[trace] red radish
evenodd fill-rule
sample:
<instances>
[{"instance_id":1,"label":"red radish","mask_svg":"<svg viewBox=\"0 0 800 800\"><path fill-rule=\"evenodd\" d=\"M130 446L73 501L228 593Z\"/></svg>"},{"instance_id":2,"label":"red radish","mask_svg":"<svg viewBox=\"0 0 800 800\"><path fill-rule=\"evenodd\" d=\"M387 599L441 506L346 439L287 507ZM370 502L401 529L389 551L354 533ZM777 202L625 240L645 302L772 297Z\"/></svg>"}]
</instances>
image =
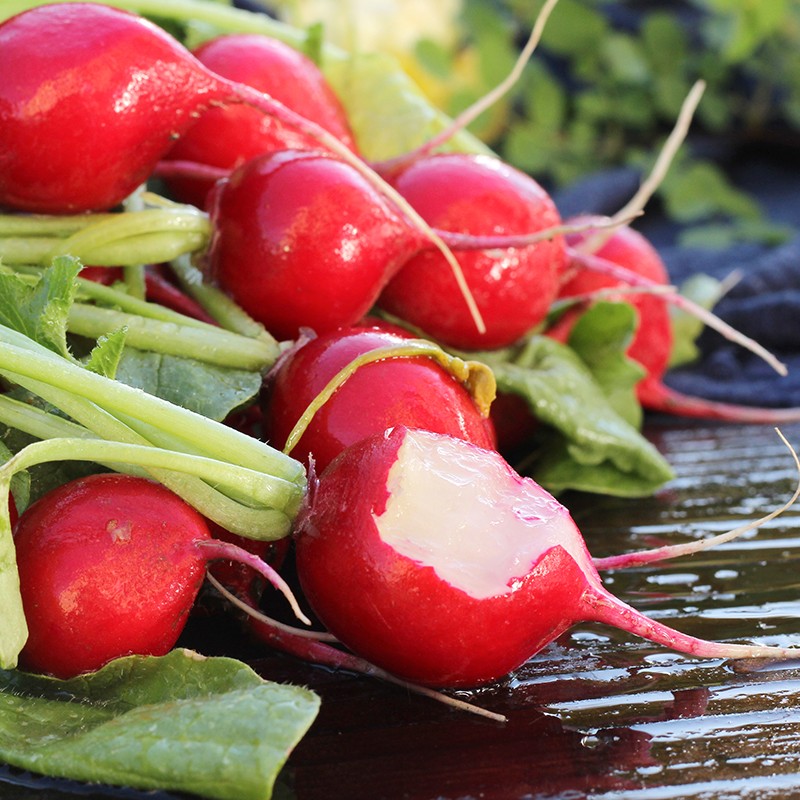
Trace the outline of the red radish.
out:
<instances>
[{"instance_id":1,"label":"red radish","mask_svg":"<svg viewBox=\"0 0 800 800\"><path fill-rule=\"evenodd\" d=\"M160 655L165 653L177 642L210 560L236 558L247 563L285 591L285 586L272 569L251 554L228 543L212 539L205 519L189 505L160 484L138 477L113 473L93 475L66 483L40 498L19 517L14 536L24 608L30 635L20 657L25 668L65 678L96 669L116 657L132 653Z\"/></svg>"},{"instance_id":2,"label":"red radish","mask_svg":"<svg viewBox=\"0 0 800 800\"><path fill-rule=\"evenodd\" d=\"M668 368L673 342L672 324L669 311L670 299L664 296L644 291L620 295L620 299L631 303L638 312L638 325L627 351L628 356L643 366L647 372L637 387L637 396L644 408L684 416L734 421L776 424L800 419L800 408L774 409L740 406L684 395L665 385L663 380ZM591 239L592 232L572 233L567 236L569 251L573 262L559 291L559 298L579 297L626 284L624 279L614 274L614 267L621 267L630 272L633 278L642 278L649 284L665 287L670 284L667 269L657 250L641 233L627 226L621 226L608 235L604 234L601 246L587 258L581 253L581 245ZM576 308L566 312L547 333L564 342L582 310ZM587 223L590 218L579 218L576 222Z\"/></svg>"},{"instance_id":3,"label":"red radish","mask_svg":"<svg viewBox=\"0 0 800 800\"><path fill-rule=\"evenodd\" d=\"M281 41L259 34L228 34L206 42L192 52L196 58L214 73L264 92L329 131L351 149L356 148L343 108L319 69L311 59ZM241 106L208 109L166 155L166 159L197 163L230 170L256 155L282 149L319 149L319 142L308 135L254 109ZM167 182L173 194L183 201L203 207L206 195L213 184L211 180L193 180L189 178L171 178Z\"/></svg>"},{"instance_id":4,"label":"red radish","mask_svg":"<svg viewBox=\"0 0 800 800\"><path fill-rule=\"evenodd\" d=\"M463 383L433 358L422 355L389 357L358 367L313 416L303 435L289 453L304 463L311 454L316 469L321 472L332 459L348 446L363 438L396 425L422 428L462 438L486 449L495 446L491 424ZM265 386L264 418L265 434L274 447L282 448L300 417L333 378L357 357L382 348L401 346L408 337L380 330L358 329L335 331L300 343L283 355L267 379Z\"/></svg>"},{"instance_id":5,"label":"red radish","mask_svg":"<svg viewBox=\"0 0 800 800\"><path fill-rule=\"evenodd\" d=\"M0 86L0 205L23 211L61 213L108 209L117 205L151 174L156 164L194 121L197 114L213 105L247 103L321 138L322 144L352 155L336 138L264 94L211 73L168 33L137 15L97 3L77 2L38 6L9 18L0 25L0 74L6 76Z\"/></svg>"},{"instance_id":6,"label":"red radish","mask_svg":"<svg viewBox=\"0 0 800 800\"><path fill-rule=\"evenodd\" d=\"M422 238L358 173L343 162L324 153L309 151L283 151L254 158L216 185L209 200L214 229L209 255L209 274L253 317L262 323L276 338L295 339L303 326L320 333L356 323L369 311L389 278L422 244Z\"/></svg>"},{"instance_id":7,"label":"red radish","mask_svg":"<svg viewBox=\"0 0 800 800\"><path fill-rule=\"evenodd\" d=\"M558 277L565 264L564 240L560 236L525 247L510 247L458 253L457 258L486 326L486 333L478 332L463 303L457 302L458 292L451 270L435 251L418 253L406 263L381 294L380 306L445 344L467 350L496 348L512 344L542 322L557 292ZM420 159L391 180L396 189L435 230L476 235L530 234L559 225L561 219L553 202L543 188L530 177L492 157L460 154L441 154Z\"/></svg>"},{"instance_id":8,"label":"red radish","mask_svg":"<svg viewBox=\"0 0 800 800\"><path fill-rule=\"evenodd\" d=\"M529 245L531 237L558 224L558 214L547 195L532 180L493 159L478 160L465 156L468 171L475 176L473 191L458 212L466 217L465 227L479 230L421 230L394 204L384 199L365 176L335 155L319 151L284 150L255 157L218 182L207 198L214 230L208 256L208 276L277 338L295 339L303 327L321 333L355 324L371 309L397 271L430 249L432 259L426 282L414 287L424 307L459 325L458 337L437 337L464 348L508 344L542 320L556 287L556 275L565 257L561 236ZM479 291L493 320L490 332L481 335L449 262L436 260L431 232L453 249L469 251L457 257L478 277L471 293ZM451 183L435 196L440 204L453 201ZM397 314L426 330L419 319L401 313ZM430 324L425 332L437 336L436 324ZM491 228L485 221L487 214L498 220ZM429 159L443 165L451 159Z\"/></svg>"},{"instance_id":9,"label":"red radish","mask_svg":"<svg viewBox=\"0 0 800 800\"><path fill-rule=\"evenodd\" d=\"M80 277L106 286L110 286L122 279L122 273L119 267L107 266L93 266L89 265L82 268L80 273Z\"/></svg>"},{"instance_id":10,"label":"red radish","mask_svg":"<svg viewBox=\"0 0 800 800\"><path fill-rule=\"evenodd\" d=\"M660 381L667 369L673 341L668 302L656 294L644 292L619 296L636 308L640 321L627 352L630 357L644 366L647 373L638 386L640 396L647 391L651 383ZM667 270L658 252L642 234L627 226L621 226L607 237L595 256L628 268L647 279L663 286L670 284ZM559 299L587 294L623 284L611 277L576 265L559 289ZM548 334L563 340L581 312L567 312ZM577 233L566 236L569 246L576 248L593 234ZM583 217L578 221L589 221Z\"/></svg>"},{"instance_id":11,"label":"red radish","mask_svg":"<svg viewBox=\"0 0 800 800\"><path fill-rule=\"evenodd\" d=\"M603 622L684 653L713 658L794 657L800 650L710 642L684 634L647 618L606 591L579 532L566 509L531 479L521 477L497 454L451 437L399 427L361 441L341 453L320 476L300 521L296 542L297 572L308 602L332 634L355 653L400 678L431 686L476 686L501 678L579 621Z\"/></svg>"}]
</instances>

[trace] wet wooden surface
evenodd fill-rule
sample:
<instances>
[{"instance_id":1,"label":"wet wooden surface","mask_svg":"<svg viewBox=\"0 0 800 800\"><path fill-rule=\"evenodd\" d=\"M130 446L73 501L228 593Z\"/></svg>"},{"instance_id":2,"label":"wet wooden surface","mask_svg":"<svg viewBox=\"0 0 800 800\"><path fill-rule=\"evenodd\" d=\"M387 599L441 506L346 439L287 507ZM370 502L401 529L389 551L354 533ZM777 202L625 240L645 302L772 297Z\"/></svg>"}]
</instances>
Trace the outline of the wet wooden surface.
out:
<instances>
[{"instance_id":1,"label":"wet wooden surface","mask_svg":"<svg viewBox=\"0 0 800 800\"><path fill-rule=\"evenodd\" d=\"M800 798L800 661L758 666L688 658L598 625L577 627L501 683L467 697L486 708L506 714L509 721L502 725L450 709L371 680L303 665L284 657L258 656L253 664L268 677L307 684L323 695L321 715L289 761L277 796L299 800L536 800L702 798L706 800ZM677 478L654 497L640 500L565 497L594 554L600 556L711 535L735 527L773 509L790 495L798 478L791 456L770 427L650 422L649 435L678 471ZM607 573L608 588L645 613L689 633L707 638L800 646L800 510L796 508L741 539L702 554L658 565ZM44 783L0 773L0 799L60 800L77 790L90 798L121 796L115 792L90 792L74 784ZM785 428L789 440L800 446L800 426Z\"/></svg>"}]
</instances>

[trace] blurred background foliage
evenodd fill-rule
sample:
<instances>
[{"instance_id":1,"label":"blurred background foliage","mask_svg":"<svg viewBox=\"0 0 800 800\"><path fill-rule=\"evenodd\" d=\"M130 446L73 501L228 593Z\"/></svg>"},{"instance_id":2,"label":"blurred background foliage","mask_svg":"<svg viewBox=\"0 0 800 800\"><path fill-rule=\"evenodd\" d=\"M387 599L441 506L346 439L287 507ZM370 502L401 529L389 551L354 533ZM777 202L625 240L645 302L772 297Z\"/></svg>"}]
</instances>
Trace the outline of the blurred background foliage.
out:
<instances>
[{"instance_id":1,"label":"blurred background foliage","mask_svg":"<svg viewBox=\"0 0 800 800\"><path fill-rule=\"evenodd\" d=\"M514 90L472 125L472 131L513 164L537 177L553 191L595 172L624 166L646 170L675 121L682 102L696 79L708 84L693 124L690 140L661 186L658 198L667 216L702 233L704 241L724 245L732 238L780 241L786 232L765 218L755 198L731 184L724 163L747 147L788 148L800 143L800 0L560 0L548 21L541 44ZM499 82L509 72L543 2L535 0L272 0L276 13L295 25L321 24L325 36L350 50L380 50L394 53L432 103L453 116Z\"/></svg>"}]
</instances>

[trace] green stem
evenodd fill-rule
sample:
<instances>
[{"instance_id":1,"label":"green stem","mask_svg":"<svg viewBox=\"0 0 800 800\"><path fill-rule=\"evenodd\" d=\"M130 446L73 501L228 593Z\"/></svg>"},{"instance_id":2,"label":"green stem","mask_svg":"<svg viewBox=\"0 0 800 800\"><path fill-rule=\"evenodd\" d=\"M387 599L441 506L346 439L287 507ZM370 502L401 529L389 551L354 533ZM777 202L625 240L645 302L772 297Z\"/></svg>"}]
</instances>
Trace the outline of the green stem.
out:
<instances>
[{"instance_id":1,"label":"green stem","mask_svg":"<svg viewBox=\"0 0 800 800\"><path fill-rule=\"evenodd\" d=\"M287 503L287 495L293 494L294 486L272 476L222 461L145 445L131 444L83 437L67 438L53 438L32 443L26 446L0 467L0 475L9 475L42 463L57 461L86 461L127 464L150 468L179 471L205 480L221 488L246 495L253 503L270 508L283 508Z\"/></svg>"},{"instance_id":2,"label":"green stem","mask_svg":"<svg viewBox=\"0 0 800 800\"><path fill-rule=\"evenodd\" d=\"M219 331L218 327L186 315L155 302L149 302L133 296L113 286L107 286L101 283L78 276L76 280L79 297L87 298L106 307L115 308L126 313L148 319L174 323L186 327L193 327L203 331ZM34 274L42 274L38 267L30 271ZM21 272L23 268L14 266L15 271Z\"/></svg>"},{"instance_id":3,"label":"green stem","mask_svg":"<svg viewBox=\"0 0 800 800\"><path fill-rule=\"evenodd\" d=\"M83 438L97 438L96 435L81 425L32 405L15 399L5 394L0 394L0 423L12 428L22 431L39 439L46 439L58 437Z\"/></svg>"},{"instance_id":4,"label":"green stem","mask_svg":"<svg viewBox=\"0 0 800 800\"><path fill-rule=\"evenodd\" d=\"M125 287L127 292L132 296L145 301L146 295L145 262L137 264L128 264L122 268ZM139 212L145 209L143 194L145 190L144 184L143 184L124 201L123 208L125 212Z\"/></svg>"},{"instance_id":5,"label":"green stem","mask_svg":"<svg viewBox=\"0 0 800 800\"><path fill-rule=\"evenodd\" d=\"M171 261L171 266L184 291L196 300L210 316L224 328L242 335L255 338L267 336L272 339L263 326L251 317L227 295L216 287L205 281L203 273L193 264L190 255L182 255Z\"/></svg>"},{"instance_id":6,"label":"green stem","mask_svg":"<svg viewBox=\"0 0 800 800\"><path fill-rule=\"evenodd\" d=\"M70 331L79 335L96 338L120 328L126 327L126 344L134 348L196 359L204 362L226 367L263 372L272 364L277 356L277 348L269 346L261 340L241 336L213 326L203 328L149 319L119 311L74 302L69 314L68 325Z\"/></svg>"},{"instance_id":7,"label":"green stem","mask_svg":"<svg viewBox=\"0 0 800 800\"><path fill-rule=\"evenodd\" d=\"M207 215L191 207L176 207L152 208L115 214L86 215L82 223L49 223L45 217L28 218L27 224L21 216L14 224L8 214L1 218L8 233L0 238L0 256L5 264L36 264L48 265L57 255L73 255L90 265L135 266L140 273L142 264L169 261L184 253L202 250L207 246L211 232L211 224ZM136 282L144 280L142 274Z\"/></svg>"},{"instance_id":8,"label":"green stem","mask_svg":"<svg viewBox=\"0 0 800 800\"><path fill-rule=\"evenodd\" d=\"M306 483L302 464L254 438L188 410L70 363L20 334L4 326L0 326L0 340L4 345L0 350L0 370L17 373L91 400L113 413L122 412L134 418L155 423L211 456L225 459L235 453L238 463L253 469L269 473L301 485Z\"/></svg>"},{"instance_id":9,"label":"green stem","mask_svg":"<svg viewBox=\"0 0 800 800\"><path fill-rule=\"evenodd\" d=\"M29 264L44 265L50 265L53 246L53 238L43 236L23 237L8 236L0 239L0 261L5 265Z\"/></svg>"},{"instance_id":10,"label":"green stem","mask_svg":"<svg viewBox=\"0 0 800 800\"><path fill-rule=\"evenodd\" d=\"M0 607L3 611L0 615L0 668L11 669L16 667L19 653L27 640L28 630L22 605L15 549L8 508L9 504L10 479L0 480Z\"/></svg>"},{"instance_id":11,"label":"green stem","mask_svg":"<svg viewBox=\"0 0 800 800\"><path fill-rule=\"evenodd\" d=\"M64 215L40 215L0 214L0 237L57 237L62 238L73 234L86 227L104 219L114 218L119 215L110 213L102 214Z\"/></svg>"},{"instance_id":12,"label":"green stem","mask_svg":"<svg viewBox=\"0 0 800 800\"><path fill-rule=\"evenodd\" d=\"M252 539L273 540L287 536L303 495L300 491L285 510L253 508L229 497L196 477L169 470L149 469L145 472L133 466L116 465L116 471L139 475L148 474L181 497L205 516L229 531ZM74 423L62 422L73 427L69 428L59 424L57 416L47 421L6 408L2 416L16 415L16 427L36 437L67 436L95 437L129 444L150 445L154 443L87 399L12 373L11 378L17 383L65 413L83 425L86 433L75 433ZM105 462L99 461L103 466L110 467Z\"/></svg>"}]
</instances>

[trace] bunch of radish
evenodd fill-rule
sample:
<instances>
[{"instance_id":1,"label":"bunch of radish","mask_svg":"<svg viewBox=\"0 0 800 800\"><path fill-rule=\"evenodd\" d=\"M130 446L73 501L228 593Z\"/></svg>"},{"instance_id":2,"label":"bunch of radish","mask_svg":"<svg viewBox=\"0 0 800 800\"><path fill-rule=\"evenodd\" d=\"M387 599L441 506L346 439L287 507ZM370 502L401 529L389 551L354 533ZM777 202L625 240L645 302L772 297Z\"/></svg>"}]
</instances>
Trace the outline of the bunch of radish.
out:
<instances>
[{"instance_id":1,"label":"bunch of radish","mask_svg":"<svg viewBox=\"0 0 800 800\"><path fill-rule=\"evenodd\" d=\"M580 620L602 621L687 653L724 658L793 657L793 650L700 641L649 620L608 593L568 511L533 480L519 476L498 453L488 414L495 387L489 370L449 355L439 345L466 352L510 347L545 325L554 302L574 297L576 304L549 333L563 338L595 291L638 283L664 288L669 281L659 256L633 229L590 218L565 227L554 202L536 181L489 155L418 153L376 166L361 158L341 107L310 61L258 37L216 39L192 54L163 30L131 13L91 2L36 6L0 25L0 73L14 77L0 85L0 206L14 212L59 215L113 210L154 174L164 177L179 196L206 207L213 234L202 264L206 277L286 346L264 382L263 425L271 441L310 467L308 492L299 511L291 503L299 578L306 600L339 643L388 674L425 686L472 686L499 679ZM212 540L204 516L164 487L138 476L101 476L59 488L26 510L14 528L22 598L30 632L21 663L62 676L89 670L127 652L163 652L176 642L210 558L239 559L285 591L274 570L244 549ZM640 317L628 354L648 370L638 389L643 405L737 419L798 419L800 412L748 411L682 399L662 386L672 334L663 296L642 292L631 300ZM333 644L259 619L266 637L322 659L347 666L355 663ZM364 322L376 306L433 341L416 338L404 329ZM0 362L0 371L36 393L39 379ZM126 462L121 451L98 450L100 463ZM99 590L118 574L125 576L110 593ZM107 439L122 428L108 420Z\"/></svg>"}]
</instances>

